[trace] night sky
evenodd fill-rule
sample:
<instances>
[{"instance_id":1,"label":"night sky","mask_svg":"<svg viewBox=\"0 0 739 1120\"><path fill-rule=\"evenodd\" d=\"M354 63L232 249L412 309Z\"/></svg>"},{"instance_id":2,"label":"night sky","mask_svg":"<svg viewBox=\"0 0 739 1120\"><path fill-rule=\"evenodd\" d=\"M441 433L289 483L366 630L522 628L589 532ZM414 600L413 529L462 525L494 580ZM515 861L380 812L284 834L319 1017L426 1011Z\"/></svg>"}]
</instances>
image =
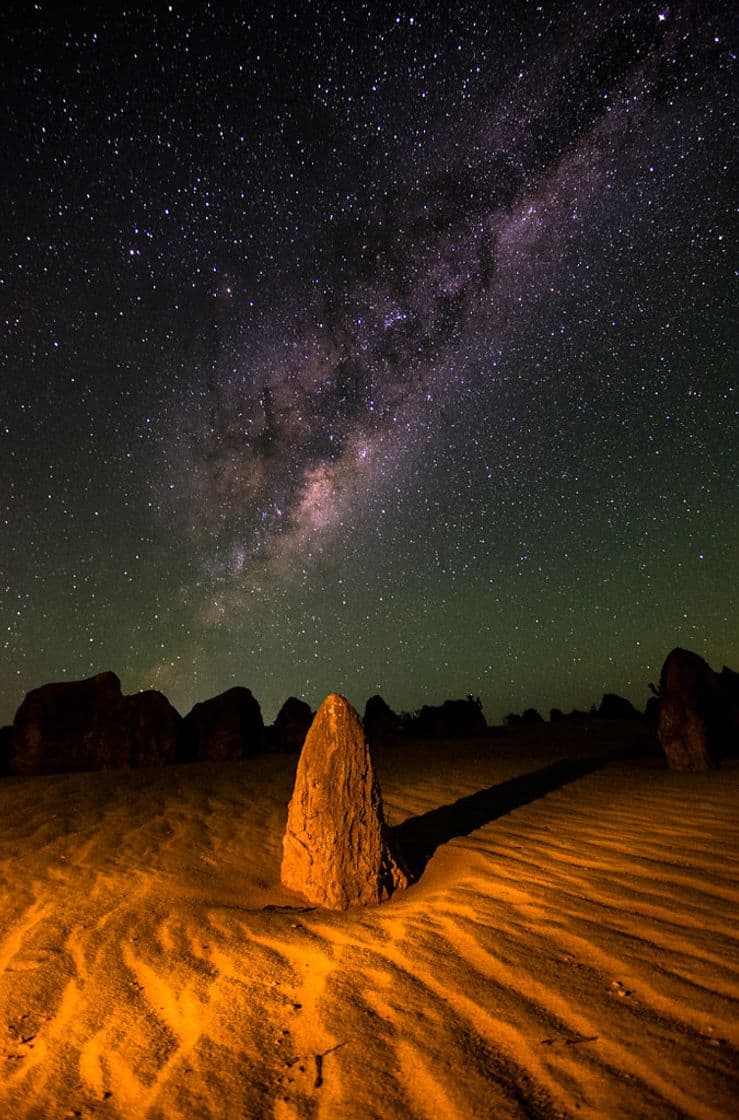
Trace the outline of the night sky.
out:
<instances>
[{"instance_id":1,"label":"night sky","mask_svg":"<svg viewBox=\"0 0 739 1120\"><path fill-rule=\"evenodd\" d=\"M126 691L159 687L184 714L193 703L239 683L251 687L269 721L289 693L315 704L337 689L359 706L378 690L397 711L469 693L481 696L490 723L525 706L588 706L609 689L643 705L669 648L683 644L719 667L739 664L737 597L737 437L731 318L732 4L720 3L409 4L11 4L4 13L0 423L0 723L10 721L26 690L114 668Z\"/></svg>"}]
</instances>

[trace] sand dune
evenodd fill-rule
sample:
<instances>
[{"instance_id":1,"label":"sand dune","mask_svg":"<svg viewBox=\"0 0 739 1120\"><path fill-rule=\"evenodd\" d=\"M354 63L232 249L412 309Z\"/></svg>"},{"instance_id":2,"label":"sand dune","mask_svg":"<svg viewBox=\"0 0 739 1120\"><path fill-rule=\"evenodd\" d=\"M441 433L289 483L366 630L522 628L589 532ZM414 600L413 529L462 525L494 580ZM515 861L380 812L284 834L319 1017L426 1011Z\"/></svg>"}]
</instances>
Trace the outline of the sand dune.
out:
<instances>
[{"instance_id":1,"label":"sand dune","mask_svg":"<svg viewBox=\"0 0 739 1120\"><path fill-rule=\"evenodd\" d=\"M379 759L387 813L424 871L418 883L380 907L340 914L311 909L279 885L281 842L296 761L278 757L146 771L8 779L0 783L0 1116L44 1120L74 1116L110 1118L418 1118L595 1117L622 1118L729 1117L739 1096L736 1056L739 971L735 922L739 872L738 765L700 776L669 773L657 763L587 763L597 749L578 746L563 733L556 752L518 736L482 743L397 748ZM574 761L557 770L557 755Z\"/></svg>"}]
</instances>

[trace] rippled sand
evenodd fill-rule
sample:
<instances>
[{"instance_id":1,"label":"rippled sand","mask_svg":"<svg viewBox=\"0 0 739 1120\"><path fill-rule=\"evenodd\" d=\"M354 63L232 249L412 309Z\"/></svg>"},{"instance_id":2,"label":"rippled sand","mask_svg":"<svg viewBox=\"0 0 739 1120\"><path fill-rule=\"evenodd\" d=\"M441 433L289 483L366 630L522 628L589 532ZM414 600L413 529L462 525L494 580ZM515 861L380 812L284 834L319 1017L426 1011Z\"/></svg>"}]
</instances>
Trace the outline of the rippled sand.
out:
<instances>
[{"instance_id":1,"label":"rippled sand","mask_svg":"<svg viewBox=\"0 0 739 1120\"><path fill-rule=\"evenodd\" d=\"M739 973L736 933L739 765L706 775L669 774L658 762L586 762L598 749L560 734L557 748L517 735L482 744L410 746L385 752L379 763L387 814L393 826L406 821L404 840L424 873L416 885L377 908L337 915L309 908L279 886L280 845L296 762L282 757L117 774L69 775L0 781L0 1117L46 1120L73 1116L109 1118L431 1118L582 1117L626 1118L729 1117L739 1098L737 1054ZM575 762L552 767L558 756Z\"/></svg>"}]
</instances>

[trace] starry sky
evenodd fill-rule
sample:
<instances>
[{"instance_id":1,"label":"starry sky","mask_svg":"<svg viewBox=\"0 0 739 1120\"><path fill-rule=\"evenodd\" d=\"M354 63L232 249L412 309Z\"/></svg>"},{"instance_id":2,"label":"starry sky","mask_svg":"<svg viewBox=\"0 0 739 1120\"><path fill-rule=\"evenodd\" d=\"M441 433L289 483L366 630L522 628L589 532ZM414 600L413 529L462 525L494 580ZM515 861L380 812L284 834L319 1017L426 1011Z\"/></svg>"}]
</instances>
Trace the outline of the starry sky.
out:
<instances>
[{"instance_id":1,"label":"starry sky","mask_svg":"<svg viewBox=\"0 0 739 1120\"><path fill-rule=\"evenodd\" d=\"M0 723L10 721L26 690L114 668L127 691L159 687L180 710L237 683L251 687L269 721L289 693L315 704L337 689L359 706L378 690L397 711L469 693L480 696L490 723L526 706L588 706L609 689L643 705L669 648L685 644L719 667L739 664L736 470L738 455L731 324L732 77L735 54L729 3L568 3L413 4L11 3L4 14L0 416Z\"/></svg>"}]
</instances>

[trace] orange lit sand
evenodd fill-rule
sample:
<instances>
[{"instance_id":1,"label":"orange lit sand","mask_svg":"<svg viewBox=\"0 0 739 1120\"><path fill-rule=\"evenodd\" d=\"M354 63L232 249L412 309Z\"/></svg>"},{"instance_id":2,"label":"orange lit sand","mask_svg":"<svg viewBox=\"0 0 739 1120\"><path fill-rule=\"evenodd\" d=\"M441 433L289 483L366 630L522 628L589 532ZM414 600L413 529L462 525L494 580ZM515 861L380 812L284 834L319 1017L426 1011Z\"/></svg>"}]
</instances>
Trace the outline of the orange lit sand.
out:
<instances>
[{"instance_id":1,"label":"orange lit sand","mask_svg":"<svg viewBox=\"0 0 739 1120\"><path fill-rule=\"evenodd\" d=\"M0 1115L4 1118L237 1118L430 1118L582 1117L629 1118L730 1117L739 1096L736 1061L739 976L736 932L739 765L706 775L671 774L655 763L613 762L438 848L419 883L381 907L341 914L308 909L279 885L281 841L296 760L271 758L146 771L0 780ZM561 730L558 752L544 746L543 732L511 735L489 743L406 747L385 752L378 765L391 824L544 766L558 755L577 758L592 749Z\"/></svg>"}]
</instances>

